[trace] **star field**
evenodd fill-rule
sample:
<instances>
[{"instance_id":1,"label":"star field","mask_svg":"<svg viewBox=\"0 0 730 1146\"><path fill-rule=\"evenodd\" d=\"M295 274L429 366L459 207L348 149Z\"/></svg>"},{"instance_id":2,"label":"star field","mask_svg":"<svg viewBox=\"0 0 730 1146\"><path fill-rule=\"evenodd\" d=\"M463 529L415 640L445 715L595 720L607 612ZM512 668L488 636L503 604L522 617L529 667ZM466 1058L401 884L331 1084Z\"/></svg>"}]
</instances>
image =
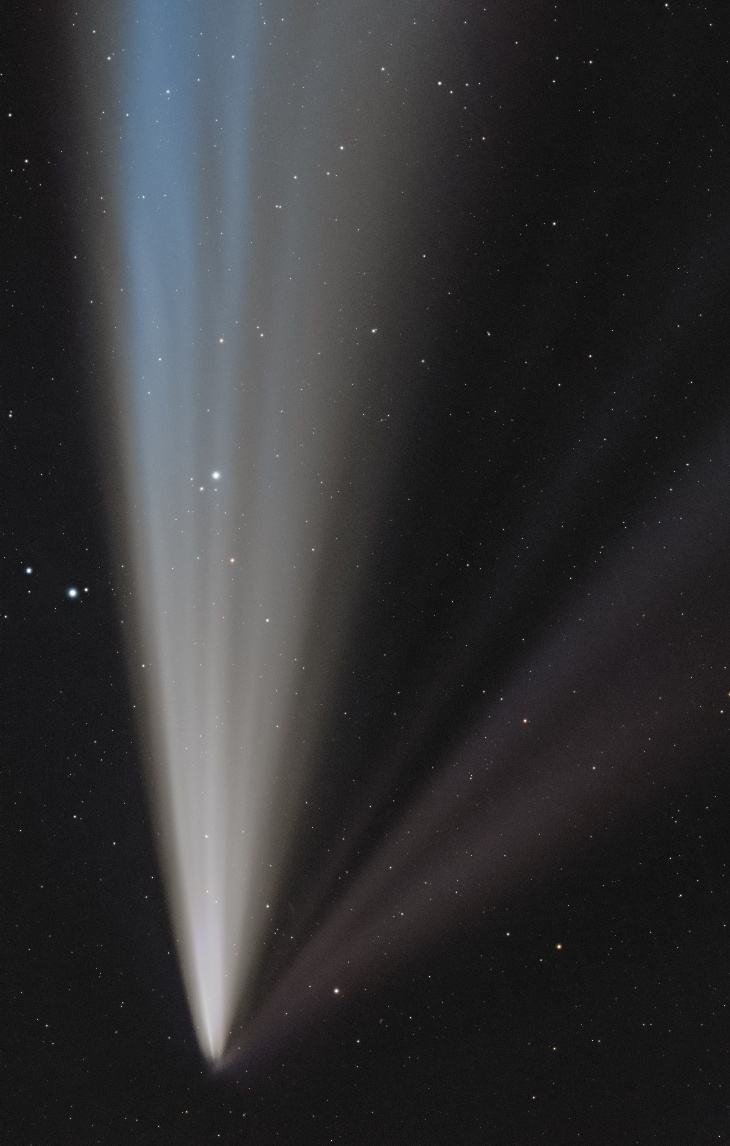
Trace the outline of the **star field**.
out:
<instances>
[{"instance_id":1,"label":"star field","mask_svg":"<svg viewBox=\"0 0 730 1146\"><path fill-rule=\"evenodd\" d=\"M0 50L2 235L0 651L0 860L4 889L2 1120L8 1142L617 1143L722 1143L728 1139L728 848L730 697L727 199L728 18L720 3L521 4L212 3L11 4Z\"/></svg>"}]
</instances>

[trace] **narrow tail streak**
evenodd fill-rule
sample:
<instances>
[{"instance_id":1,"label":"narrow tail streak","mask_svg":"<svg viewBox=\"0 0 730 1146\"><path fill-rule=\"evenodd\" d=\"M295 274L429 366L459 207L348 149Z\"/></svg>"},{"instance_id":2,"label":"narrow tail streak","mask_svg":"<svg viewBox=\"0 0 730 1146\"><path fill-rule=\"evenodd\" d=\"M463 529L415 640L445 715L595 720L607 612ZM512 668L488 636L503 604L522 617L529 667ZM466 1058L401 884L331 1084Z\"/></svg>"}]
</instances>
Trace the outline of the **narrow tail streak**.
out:
<instances>
[{"instance_id":1,"label":"narrow tail streak","mask_svg":"<svg viewBox=\"0 0 730 1146\"><path fill-rule=\"evenodd\" d=\"M614 817L624 815L656 797L657 787L686 782L685 768L677 765L691 756L687 749L704 729L704 713L713 702L715 682L698 674L691 685L673 635L673 619L688 603L686 585L703 585L723 539L730 455L723 437L707 442L689 477L677 482L658 512L659 526L628 534L613 563L588 587L562 624L536 640L497 700L476 721L358 871L350 887L333 906L331 885L326 879L321 916L258 1011L238 1033L220 1067L224 1075L252 1080L289 1046L332 1028L322 1025L384 977L398 971L410 957L494 907L520 885L528 885L581 849ZM703 653L720 661L725 654L722 626ZM663 716L645 736L646 713L655 712L657 695L662 697ZM657 580L653 555L670 550L673 558ZM353 865L345 854L339 856L340 871ZM647 630L664 638L647 645ZM627 674L633 682L630 704L626 692ZM580 690L579 716L575 714L575 695Z\"/></svg>"}]
</instances>

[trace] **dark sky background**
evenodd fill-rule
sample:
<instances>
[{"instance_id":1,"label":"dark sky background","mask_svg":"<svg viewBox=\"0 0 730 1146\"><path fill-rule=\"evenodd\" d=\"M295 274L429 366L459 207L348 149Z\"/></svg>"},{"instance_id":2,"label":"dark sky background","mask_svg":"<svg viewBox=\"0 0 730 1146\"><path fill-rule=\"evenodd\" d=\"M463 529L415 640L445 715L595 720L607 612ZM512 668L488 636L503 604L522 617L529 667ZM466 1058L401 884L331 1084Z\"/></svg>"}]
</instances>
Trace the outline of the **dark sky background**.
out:
<instances>
[{"instance_id":1,"label":"dark sky background","mask_svg":"<svg viewBox=\"0 0 730 1146\"><path fill-rule=\"evenodd\" d=\"M282 901L293 917L340 831L358 817L353 787L381 786L381 804L358 840L347 873L368 858L509 682L528 672L522 646L528 640L545 689L551 680L539 657L594 585L612 585L616 601L647 600L646 625L601 593L586 644L586 701L562 698L559 664L552 727L535 731L512 795L528 851L533 810L520 805L521 784L540 771L540 744L582 743L595 712L594 751L606 742L608 777L582 828L557 830L555 847L512 871L499 895L472 889L473 907L454 929L433 928L391 972L381 966L364 993L321 1015L250 1078L211 1079L199 1056L177 968L148 813L113 579L110 533L90 412L98 379L86 268L74 256L84 224L84 171L60 4L10 4L2 22L0 82L3 313L0 347L1 717L0 1137L9 1143L491 1143L688 1144L729 1143L730 892L727 885L730 721L730 446L728 157L730 23L724 4L646 2L583 4L499 2L427 8L443 26L431 86L419 93L424 129L423 175L411 222L433 252L428 283L414 280L411 300L382 300L419 327L430 357L373 544L366 600L331 687L354 718L332 726L318 778L314 830L296 844ZM378 400L398 410L405 371L384 366ZM340 895L336 882L318 912L325 919ZM601 661L607 633L625 652ZM403 704L394 730L393 695Z\"/></svg>"}]
</instances>

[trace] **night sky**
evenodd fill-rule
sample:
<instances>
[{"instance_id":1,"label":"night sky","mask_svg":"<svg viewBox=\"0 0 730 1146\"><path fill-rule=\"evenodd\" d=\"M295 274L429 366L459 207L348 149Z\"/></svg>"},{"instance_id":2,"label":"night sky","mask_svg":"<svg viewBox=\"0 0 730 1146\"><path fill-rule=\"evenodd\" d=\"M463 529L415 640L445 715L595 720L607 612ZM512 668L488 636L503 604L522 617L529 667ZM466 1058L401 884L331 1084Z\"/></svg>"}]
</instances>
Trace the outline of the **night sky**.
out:
<instances>
[{"instance_id":1,"label":"night sky","mask_svg":"<svg viewBox=\"0 0 730 1146\"><path fill-rule=\"evenodd\" d=\"M663 1144L730 1143L730 890L727 875L730 799L730 222L729 201L730 15L722 3L621 0L612 4L268 1L253 6L146 0L196 45L201 10L211 48L189 119L163 120L160 178L170 176L179 199L220 195L225 244L190 216L130 212L133 181L146 178L145 135L133 125L117 153L112 118L129 104L141 124L159 122L138 61L155 38L137 43L96 4L39 1L7 6L0 41L1 333L0 342L0 884L0 1139L11 1144L102 1143ZM181 409L209 471L223 436L244 457L221 504L244 520L231 600L273 613L222 681L256 722L258 850L241 862L272 863L239 1015L220 1071L201 1054L184 982L160 834L166 812L149 799L155 699L136 668L159 599L145 593L135 524L174 504L177 454L168 411ZM153 415L128 363L144 363L143 321L114 302L143 254L153 281L189 291L174 319L203 346L190 386L161 376ZM246 75L227 88L215 52L234 54L231 11L241 12ZM218 320L232 324L239 284L246 299L232 366L217 366ZM169 589L180 672L188 651L184 579ZM174 51L153 86L172 100L193 66ZM295 643L310 675L294 692L278 658ZM220 773L219 805L236 805ZM302 574L298 545L318 559ZM195 510L206 529L220 508ZM220 421L204 421L210 395ZM227 382L238 368L250 389Z\"/></svg>"}]
</instances>

